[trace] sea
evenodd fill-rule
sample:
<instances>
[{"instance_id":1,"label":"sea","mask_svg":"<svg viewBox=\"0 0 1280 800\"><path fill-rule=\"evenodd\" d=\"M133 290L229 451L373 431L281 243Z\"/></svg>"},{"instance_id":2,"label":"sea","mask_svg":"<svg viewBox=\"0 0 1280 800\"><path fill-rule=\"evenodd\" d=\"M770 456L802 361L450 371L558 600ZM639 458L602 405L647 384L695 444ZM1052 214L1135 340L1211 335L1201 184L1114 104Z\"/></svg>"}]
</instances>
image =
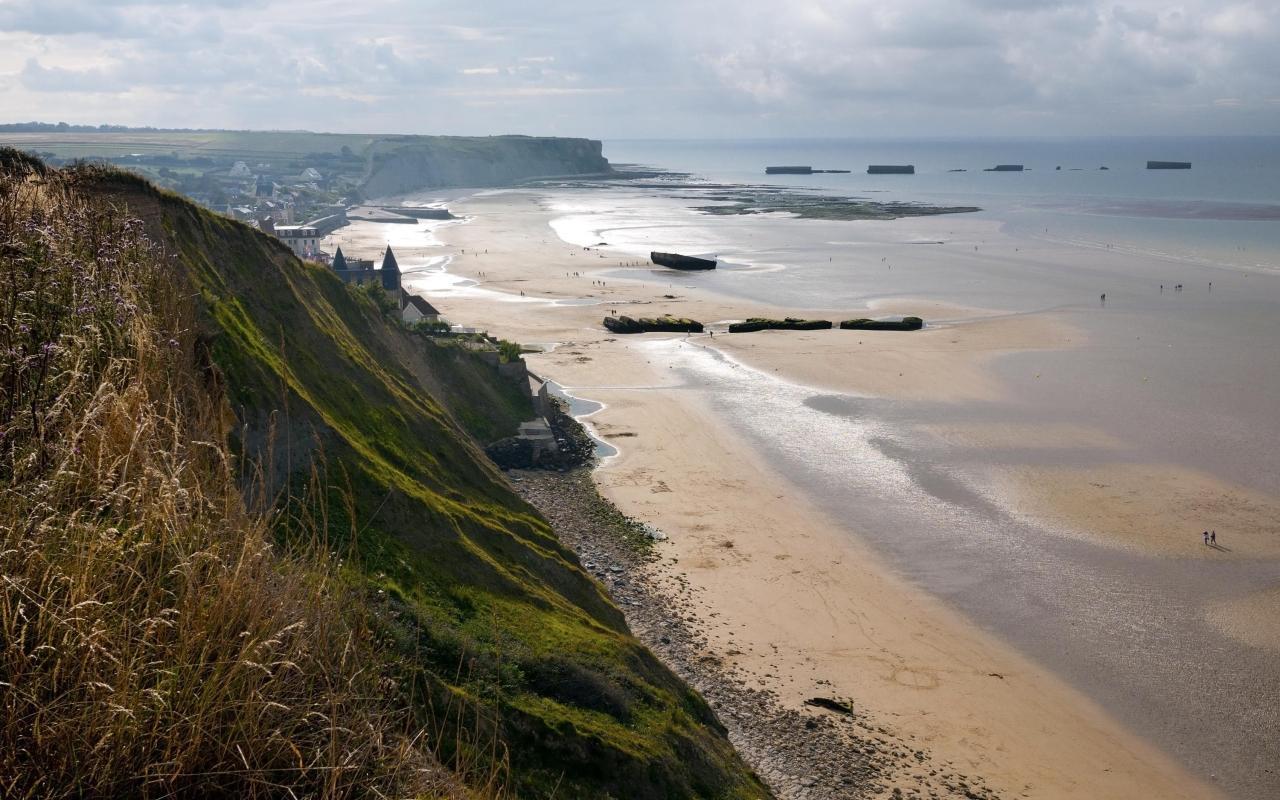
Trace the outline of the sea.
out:
<instances>
[{"instance_id":1,"label":"sea","mask_svg":"<svg viewBox=\"0 0 1280 800\"><path fill-rule=\"evenodd\" d=\"M1280 219L1280 136L1261 137L1140 138L934 141L786 140L707 141L608 141L605 154L614 162L653 165L723 183L781 185L839 195L946 205L979 206L1017 232L1052 231L1055 237L1097 245L1113 244L1180 258L1202 258L1213 262L1280 270L1280 237L1273 223ZM762 167L773 164L804 164L819 169L850 169L848 174L765 175ZM914 175L869 175L864 172L869 164L912 164ZM1148 160L1191 161L1191 170L1148 170ZM1022 164L1023 172L987 172L998 164Z\"/></svg>"},{"instance_id":2,"label":"sea","mask_svg":"<svg viewBox=\"0 0 1280 800\"><path fill-rule=\"evenodd\" d=\"M1001 401L935 402L835 393L792 383L678 339L645 344L835 518L879 552L901 574L1059 674L1229 796L1280 797L1280 651L1230 638L1205 620L1206 607L1280 587L1280 559L1156 556L1107 546L1028 520L994 478L1002 468L1105 465L1116 461L1175 465L1277 499L1280 491L1280 137L1150 137L1090 139L606 141L605 154L613 163L683 175L622 181L593 189L570 183L540 190L561 239L643 261L655 249L719 258L720 270L674 277L667 271L619 267L615 277L699 287L785 307L866 309L930 299L999 317L1047 313L1084 333L1087 346L1010 354L991 366L1007 393ZM972 213L880 221L803 220L785 214L711 215L700 209L726 194L726 187L785 187L814 195L982 209ZM1083 425L1123 442L1123 448L1012 448L996 451L951 446L917 433L932 424ZM769 164L851 170L842 174L765 175ZM914 175L867 175L868 164L913 164ZM1211 514L1185 520L1189 538L1204 528L1228 529ZM1190 161L1191 170L1147 170L1147 160ZM1021 172L986 171L998 164L1023 164ZM589 399L590 387L565 387L570 394ZM929 325L959 325L962 319L930 319Z\"/></svg>"}]
</instances>

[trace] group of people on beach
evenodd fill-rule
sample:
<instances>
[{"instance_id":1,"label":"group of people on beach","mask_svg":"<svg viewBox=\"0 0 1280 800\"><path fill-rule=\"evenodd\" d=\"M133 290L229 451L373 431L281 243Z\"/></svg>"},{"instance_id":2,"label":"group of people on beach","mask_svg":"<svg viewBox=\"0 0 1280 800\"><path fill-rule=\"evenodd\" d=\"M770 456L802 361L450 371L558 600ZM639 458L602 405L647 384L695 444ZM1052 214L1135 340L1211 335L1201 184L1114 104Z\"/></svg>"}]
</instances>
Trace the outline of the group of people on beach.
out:
<instances>
[{"instance_id":1,"label":"group of people on beach","mask_svg":"<svg viewBox=\"0 0 1280 800\"><path fill-rule=\"evenodd\" d=\"M1206 531L1203 532L1204 545L1216 546L1216 531Z\"/></svg>"}]
</instances>

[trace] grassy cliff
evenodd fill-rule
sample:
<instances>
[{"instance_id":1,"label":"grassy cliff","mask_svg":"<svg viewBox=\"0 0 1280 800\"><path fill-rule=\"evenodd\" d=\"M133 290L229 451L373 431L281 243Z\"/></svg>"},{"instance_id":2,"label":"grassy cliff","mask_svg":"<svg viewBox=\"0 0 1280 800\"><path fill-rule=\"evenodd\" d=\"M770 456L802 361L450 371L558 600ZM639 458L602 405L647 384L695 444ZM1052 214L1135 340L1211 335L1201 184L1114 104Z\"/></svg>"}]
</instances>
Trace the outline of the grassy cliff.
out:
<instances>
[{"instance_id":1,"label":"grassy cliff","mask_svg":"<svg viewBox=\"0 0 1280 800\"><path fill-rule=\"evenodd\" d=\"M601 141L577 138L510 136L481 137L403 136L380 139L368 147L369 166L360 188L365 197L391 196L428 188L456 186L504 186L535 178L610 172L611 166L603 156Z\"/></svg>"},{"instance_id":2,"label":"grassy cliff","mask_svg":"<svg viewBox=\"0 0 1280 800\"><path fill-rule=\"evenodd\" d=\"M365 197L373 198L439 187L504 186L533 178L610 172L600 141L581 138L508 135L486 137L316 133L303 131L9 130L0 126L0 143L56 159L108 160L170 186L177 186L175 173L225 175L235 162L242 161L275 180L297 187L296 176L309 166L320 171L339 195L357 187Z\"/></svg>"},{"instance_id":3,"label":"grassy cliff","mask_svg":"<svg viewBox=\"0 0 1280 800\"><path fill-rule=\"evenodd\" d=\"M276 241L119 172L89 169L52 173L7 150L1 179L5 198L38 186L48 204L78 209L89 229L106 221L138 233L153 269L116 269L111 288L145 280L156 329L107 360L135 366L161 342L165 361L150 372L157 410L191 406L199 427L165 427L153 452L171 455L174 493L192 476L223 475L211 504L220 523L199 537L206 547L221 548L220 530L252 528L264 554L253 572L219 561L251 590L263 583L288 596L272 605L255 603L253 591L243 592L244 609L275 608L312 620L271 646L306 650L307 658L284 652L276 662L294 664L300 677L281 704L292 709L341 700L352 710L327 728L305 713L297 720L300 766L293 774L270 761L258 793L338 796L407 785L420 796L452 793L433 765L481 793L528 797L760 797L766 792L738 759L704 702L631 637L619 612L537 513L515 496L468 435L501 414L501 396L478 400L470 422L459 421L468 406L465 382L484 383L456 353L443 353L386 320L368 297L352 291L323 268L301 263ZM255 764L260 746L291 753L289 737L241 724L242 704L231 703L198 728L208 746ZM27 754L27 761L0 758L0 792L40 763L39 733L12 711L0 750ZM167 747L185 748L161 728L146 728L130 775L157 775L152 794L166 793ZM9 582L3 591L6 651L20 641L29 681L39 673L42 634L18 627L20 598ZM30 504L11 508L11 545L40 550L47 545L33 520L42 512ZM346 784L301 785L290 776L330 774L326 756L348 751L361 755ZM9 493L38 498L54 467L52 458L33 471L8 470ZM181 514L166 526L135 525L131 540L159 553L169 541L160 530L187 531ZM7 712L20 706L14 660L0 660L0 698ZM107 677L85 677L109 687L122 680L108 655L89 648L81 660ZM13 276L41 258L38 236L27 249L4 251L4 271ZM164 618L130 595L112 600L121 618ZM91 717L140 715L131 704L100 699ZM141 651L160 676L174 669L169 651ZM70 518L98 513L71 495L62 513ZM278 714L270 685L254 685L266 714ZM50 796L68 787L32 782L24 796ZM164 560L134 575L145 589ZM151 702L169 702L165 681L156 680ZM328 751L316 744L325 732L347 748ZM96 746L109 757L119 741L104 734ZM68 558L60 569L74 578L84 561ZM28 424L27 438L49 440L48 429ZM206 632L212 649L232 631L228 629ZM93 338L80 347L84 359L98 358ZM61 775L76 777L76 761L67 759ZM17 212L7 222L14 231L26 224ZM52 216L47 237L63 236ZM53 437L61 452L79 445ZM122 386L137 382L123 365ZM313 643L312 628L330 631ZM189 786L208 787L186 773Z\"/></svg>"}]
</instances>

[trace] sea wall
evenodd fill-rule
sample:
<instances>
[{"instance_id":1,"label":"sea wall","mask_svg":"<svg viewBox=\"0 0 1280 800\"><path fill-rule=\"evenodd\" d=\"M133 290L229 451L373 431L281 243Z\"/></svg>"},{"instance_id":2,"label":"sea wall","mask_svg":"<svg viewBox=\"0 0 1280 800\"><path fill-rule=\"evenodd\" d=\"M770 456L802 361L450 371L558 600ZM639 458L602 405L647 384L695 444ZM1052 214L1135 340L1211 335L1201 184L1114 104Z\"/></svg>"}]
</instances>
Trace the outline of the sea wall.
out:
<instances>
[{"instance_id":1,"label":"sea wall","mask_svg":"<svg viewBox=\"0 0 1280 800\"><path fill-rule=\"evenodd\" d=\"M361 184L361 192L368 198L391 196L430 188L504 186L536 178L604 173L612 169L603 155L601 141L579 138L508 136L480 137L415 137L389 137L373 146L368 173Z\"/></svg>"}]
</instances>

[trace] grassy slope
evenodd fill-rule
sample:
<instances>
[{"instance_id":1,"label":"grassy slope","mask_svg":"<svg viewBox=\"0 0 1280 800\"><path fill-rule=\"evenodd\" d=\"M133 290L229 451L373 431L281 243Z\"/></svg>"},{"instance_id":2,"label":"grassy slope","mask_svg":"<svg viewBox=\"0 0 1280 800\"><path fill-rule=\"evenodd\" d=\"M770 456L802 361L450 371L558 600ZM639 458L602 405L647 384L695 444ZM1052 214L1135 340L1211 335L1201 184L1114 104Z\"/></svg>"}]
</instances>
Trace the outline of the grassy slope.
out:
<instances>
[{"instance_id":1,"label":"grassy slope","mask_svg":"<svg viewBox=\"0 0 1280 800\"><path fill-rule=\"evenodd\" d=\"M282 484L300 482L310 453L323 452L330 481L350 488L331 495L330 522L332 537L356 541L351 571L387 598L383 637L404 673L403 692L421 718L442 728L445 752L467 766L509 747L510 787L525 797L756 797L766 793L738 760L706 705L628 634L620 614L536 513L515 497L445 409L424 391L424 375L448 384L448 363L411 356L408 336L389 327L367 300L351 292L327 271L300 263L272 239L173 197L159 195L136 179L118 175L86 181L86 186L142 216L173 253L197 292L209 348L243 427L240 445L249 455L263 451L268 426L278 426L273 459ZM490 720L498 731L491 740L476 720Z\"/></svg>"},{"instance_id":2,"label":"grassy slope","mask_svg":"<svg viewBox=\"0 0 1280 800\"><path fill-rule=\"evenodd\" d=\"M376 614L358 581L348 583L326 547L327 531L296 518L289 527L302 546L280 549L270 509L246 502L226 444L232 420L199 340L190 287L131 221L69 190L64 176L0 148L0 507L0 797L23 800L59 797L464 797L455 777L436 763L406 712L383 699L382 682L390 678L375 640Z\"/></svg>"}]
</instances>

